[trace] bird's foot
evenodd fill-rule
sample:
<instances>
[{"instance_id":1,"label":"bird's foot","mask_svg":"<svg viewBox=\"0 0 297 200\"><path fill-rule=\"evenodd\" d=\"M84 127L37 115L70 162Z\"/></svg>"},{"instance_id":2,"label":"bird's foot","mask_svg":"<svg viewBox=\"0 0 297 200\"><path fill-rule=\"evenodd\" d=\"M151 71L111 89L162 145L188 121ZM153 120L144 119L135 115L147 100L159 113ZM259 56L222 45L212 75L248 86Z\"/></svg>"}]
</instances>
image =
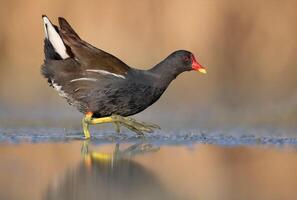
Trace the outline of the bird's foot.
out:
<instances>
[{"instance_id":1,"label":"bird's foot","mask_svg":"<svg viewBox=\"0 0 297 200\"><path fill-rule=\"evenodd\" d=\"M87 112L82 121L83 130L84 134L84 139L90 139L89 125L92 125L106 123L111 123L115 124L116 132L120 133L120 126L123 126L138 134L139 135L143 136L145 132L146 132L150 133L154 131L154 129L160 129L160 127L159 126L155 124L138 121L130 117L123 117L119 115L113 115L109 117L96 118L92 118L93 113L91 112Z\"/></svg>"},{"instance_id":2,"label":"bird's foot","mask_svg":"<svg viewBox=\"0 0 297 200\"><path fill-rule=\"evenodd\" d=\"M114 123L117 123L117 130L119 133L119 125L121 125L129 129L134 132L135 132L139 135L144 135L144 132L146 132L150 133L154 131L154 129L159 129L161 128L157 125L152 123L147 123L139 121L137 121L133 118L129 117L123 117L119 115L112 115L111 117L114 121Z\"/></svg>"}]
</instances>

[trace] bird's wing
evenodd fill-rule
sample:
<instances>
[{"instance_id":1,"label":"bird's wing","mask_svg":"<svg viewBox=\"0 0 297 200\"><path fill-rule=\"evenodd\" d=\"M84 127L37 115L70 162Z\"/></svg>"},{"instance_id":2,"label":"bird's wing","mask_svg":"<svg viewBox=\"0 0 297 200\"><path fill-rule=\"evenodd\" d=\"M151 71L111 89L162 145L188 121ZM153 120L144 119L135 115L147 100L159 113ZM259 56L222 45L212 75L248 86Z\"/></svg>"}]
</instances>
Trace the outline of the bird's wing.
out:
<instances>
[{"instance_id":1,"label":"bird's wing","mask_svg":"<svg viewBox=\"0 0 297 200\"><path fill-rule=\"evenodd\" d=\"M60 17L59 19L60 31L59 33L64 43L69 46L74 57L81 65L85 70L99 70L99 72L112 74L116 75L123 76L129 71L130 67L120 60L114 56L95 47L82 40L65 19Z\"/></svg>"},{"instance_id":2,"label":"bird's wing","mask_svg":"<svg viewBox=\"0 0 297 200\"><path fill-rule=\"evenodd\" d=\"M45 47L45 60L42 66L42 74L47 78L49 83L59 92L60 96L65 97L70 104L74 104L79 110L83 112L96 110L96 102L105 97L107 93L111 93L116 89L118 85L123 85L126 78L125 76L130 68L124 63L115 57L101 50L94 47L82 40L80 38L76 32L70 26L65 19L59 17L60 29L51 23L49 19L45 15L43 16L45 32Z\"/></svg>"},{"instance_id":3,"label":"bird's wing","mask_svg":"<svg viewBox=\"0 0 297 200\"><path fill-rule=\"evenodd\" d=\"M112 75L89 71L82 69L80 63L73 59L67 59L62 61L60 60L46 60L42 68L42 74L47 77L49 81L51 86L55 88L58 92L60 96L65 97L69 104L76 106L81 112L94 111L98 110L97 100L101 98L105 98L107 93L113 93L111 85L120 85L124 84L125 78L121 77L116 77Z\"/></svg>"}]
</instances>

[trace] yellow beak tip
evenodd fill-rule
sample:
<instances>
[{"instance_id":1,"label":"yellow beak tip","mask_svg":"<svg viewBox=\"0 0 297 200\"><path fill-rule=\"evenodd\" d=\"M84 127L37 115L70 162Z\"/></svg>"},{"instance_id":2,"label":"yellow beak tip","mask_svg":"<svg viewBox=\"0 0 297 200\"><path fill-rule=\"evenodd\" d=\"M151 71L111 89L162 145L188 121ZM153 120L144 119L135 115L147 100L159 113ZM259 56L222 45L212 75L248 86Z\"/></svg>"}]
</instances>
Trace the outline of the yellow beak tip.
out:
<instances>
[{"instance_id":1,"label":"yellow beak tip","mask_svg":"<svg viewBox=\"0 0 297 200\"><path fill-rule=\"evenodd\" d=\"M203 74L207 74L207 71L204 69L202 68L198 70L199 72Z\"/></svg>"}]
</instances>

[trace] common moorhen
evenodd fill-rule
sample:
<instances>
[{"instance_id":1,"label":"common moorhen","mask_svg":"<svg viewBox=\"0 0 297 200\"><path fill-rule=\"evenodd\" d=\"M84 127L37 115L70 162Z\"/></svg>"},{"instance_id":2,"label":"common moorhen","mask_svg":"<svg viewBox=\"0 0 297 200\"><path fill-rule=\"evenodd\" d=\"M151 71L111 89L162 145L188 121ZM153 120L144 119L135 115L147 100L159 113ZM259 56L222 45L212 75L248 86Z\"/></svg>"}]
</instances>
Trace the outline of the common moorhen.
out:
<instances>
[{"instance_id":1,"label":"common moorhen","mask_svg":"<svg viewBox=\"0 0 297 200\"><path fill-rule=\"evenodd\" d=\"M49 84L59 92L59 95L65 98L69 104L74 106L85 115L82 121L83 129L85 138L90 138L89 125L105 123L114 123L118 133L120 124L141 135L145 132L152 132L154 128L159 128L158 126L150 123L139 122L132 118L128 117L144 110L158 100L170 83L173 80L182 72L193 70L206 74L206 71L196 60L194 56L191 52L183 50L175 51L157 65L148 70L141 70L132 68L114 56L93 46L81 39L78 35L64 18L58 18L60 27L53 25L46 15L42 15L45 31L44 48L45 58L44 63L41 67L42 74L48 80Z\"/></svg>"}]
</instances>

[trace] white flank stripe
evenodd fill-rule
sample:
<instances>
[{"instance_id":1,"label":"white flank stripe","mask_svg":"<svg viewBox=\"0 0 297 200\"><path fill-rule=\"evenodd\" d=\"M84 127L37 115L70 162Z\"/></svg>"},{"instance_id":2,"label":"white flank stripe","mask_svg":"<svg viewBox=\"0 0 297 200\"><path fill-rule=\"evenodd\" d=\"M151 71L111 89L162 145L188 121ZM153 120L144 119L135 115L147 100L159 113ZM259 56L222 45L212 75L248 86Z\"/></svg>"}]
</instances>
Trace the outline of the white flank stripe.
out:
<instances>
[{"instance_id":1,"label":"white flank stripe","mask_svg":"<svg viewBox=\"0 0 297 200\"><path fill-rule=\"evenodd\" d=\"M74 79L69 82L82 81L97 81L97 79L91 78L77 78L79 79Z\"/></svg>"},{"instance_id":2,"label":"white flank stripe","mask_svg":"<svg viewBox=\"0 0 297 200\"><path fill-rule=\"evenodd\" d=\"M54 87L58 92L61 97L63 97L67 98L68 95L61 89L63 87L59 85L55 83L54 84L54 80L50 80L52 81L52 84Z\"/></svg>"},{"instance_id":3,"label":"white flank stripe","mask_svg":"<svg viewBox=\"0 0 297 200\"><path fill-rule=\"evenodd\" d=\"M122 75L120 75L113 73L103 70L88 69L85 71L99 73L105 75L111 75L124 79L126 78Z\"/></svg>"},{"instance_id":4,"label":"white flank stripe","mask_svg":"<svg viewBox=\"0 0 297 200\"><path fill-rule=\"evenodd\" d=\"M66 51L66 48L61 38L57 32L54 27L46 16L44 16L43 19L44 22L45 36L50 42L53 46L56 52L64 59L68 58L69 56Z\"/></svg>"}]
</instances>

